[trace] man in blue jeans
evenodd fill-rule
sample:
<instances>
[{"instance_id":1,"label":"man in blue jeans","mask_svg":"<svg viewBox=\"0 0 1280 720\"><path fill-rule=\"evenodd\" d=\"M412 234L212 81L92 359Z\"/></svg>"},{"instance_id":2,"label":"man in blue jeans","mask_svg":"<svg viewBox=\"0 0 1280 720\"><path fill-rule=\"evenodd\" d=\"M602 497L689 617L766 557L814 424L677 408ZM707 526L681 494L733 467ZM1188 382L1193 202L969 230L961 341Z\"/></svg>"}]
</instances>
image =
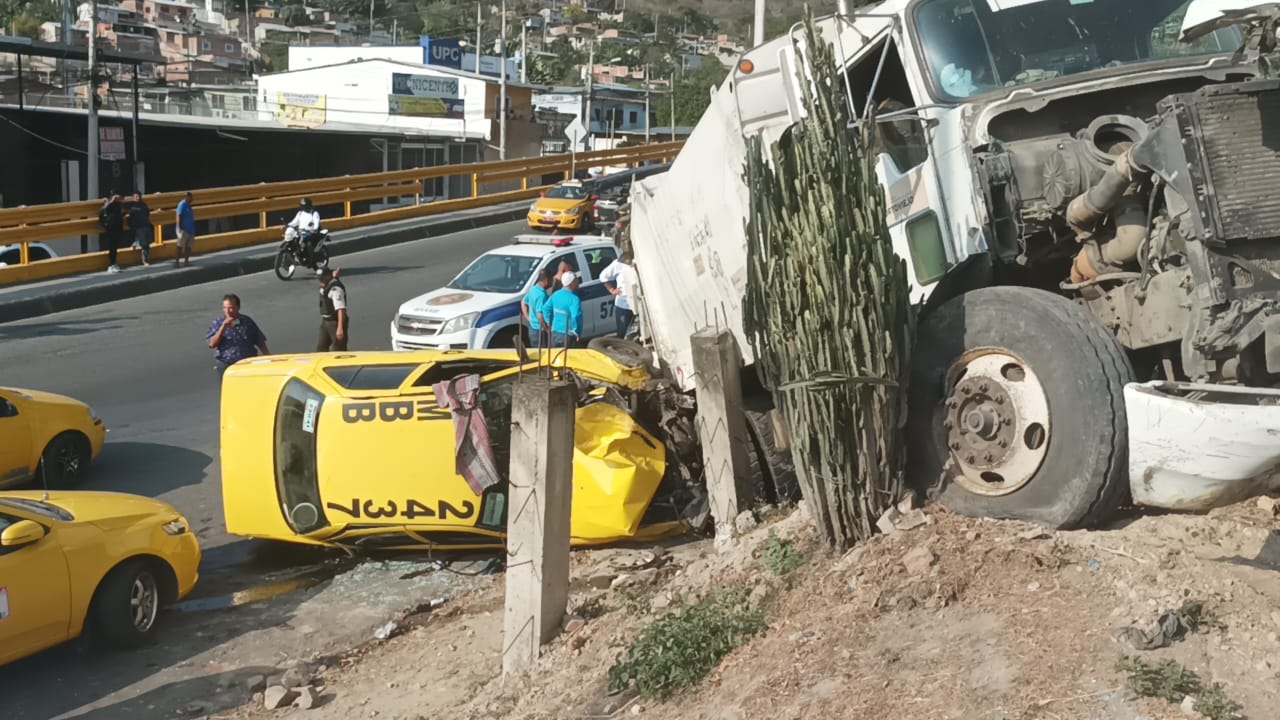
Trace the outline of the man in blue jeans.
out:
<instances>
[{"instance_id":1,"label":"man in blue jeans","mask_svg":"<svg viewBox=\"0 0 1280 720\"><path fill-rule=\"evenodd\" d=\"M220 380L227 367L244 358L269 354L265 336L254 320L248 316L240 313L240 298L234 294L226 294L223 299L221 316L213 321L207 335L208 347L215 351L216 370Z\"/></svg>"},{"instance_id":2,"label":"man in blue jeans","mask_svg":"<svg viewBox=\"0 0 1280 720\"><path fill-rule=\"evenodd\" d=\"M543 268L539 272L535 283L522 300L522 314L529 330L529 336L532 346L536 349L540 349L544 344L544 333L547 329L547 323L544 311L544 307L549 299L548 292L552 282L552 271L548 268Z\"/></svg>"},{"instance_id":3,"label":"man in blue jeans","mask_svg":"<svg viewBox=\"0 0 1280 720\"><path fill-rule=\"evenodd\" d=\"M192 205L193 198L192 193L187 192L177 207L176 212L177 238L177 245L175 259L175 267L179 267L185 261L186 266L190 266L190 259L195 237L195 214Z\"/></svg>"},{"instance_id":4,"label":"man in blue jeans","mask_svg":"<svg viewBox=\"0 0 1280 720\"><path fill-rule=\"evenodd\" d=\"M551 314L551 348L573 347L579 344L583 327L582 302L576 292L580 285L580 278L577 273L571 271L563 273L560 277L563 287L552 295L548 301Z\"/></svg>"},{"instance_id":5,"label":"man in blue jeans","mask_svg":"<svg viewBox=\"0 0 1280 720\"><path fill-rule=\"evenodd\" d=\"M634 309L631 298L634 286L634 269L631 265L631 257L628 252L624 252L601 272L600 279L609 293L614 297L617 338L625 339L634 318Z\"/></svg>"}]
</instances>

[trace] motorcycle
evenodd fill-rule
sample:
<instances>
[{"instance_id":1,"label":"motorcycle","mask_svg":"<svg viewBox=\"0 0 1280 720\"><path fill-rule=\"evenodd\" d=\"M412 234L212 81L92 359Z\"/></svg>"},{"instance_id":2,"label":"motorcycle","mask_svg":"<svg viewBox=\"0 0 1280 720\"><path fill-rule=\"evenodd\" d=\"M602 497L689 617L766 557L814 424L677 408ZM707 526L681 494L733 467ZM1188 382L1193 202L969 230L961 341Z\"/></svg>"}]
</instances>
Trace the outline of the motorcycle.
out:
<instances>
[{"instance_id":1,"label":"motorcycle","mask_svg":"<svg viewBox=\"0 0 1280 720\"><path fill-rule=\"evenodd\" d=\"M303 266L315 271L328 267L329 259L327 244L329 238L328 231L323 228L309 233L298 231L291 233L287 227L284 239L279 247L275 260L275 273L282 280L288 280L293 276L298 266ZM308 242L303 240L307 235L311 236Z\"/></svg>"}]
</instances>

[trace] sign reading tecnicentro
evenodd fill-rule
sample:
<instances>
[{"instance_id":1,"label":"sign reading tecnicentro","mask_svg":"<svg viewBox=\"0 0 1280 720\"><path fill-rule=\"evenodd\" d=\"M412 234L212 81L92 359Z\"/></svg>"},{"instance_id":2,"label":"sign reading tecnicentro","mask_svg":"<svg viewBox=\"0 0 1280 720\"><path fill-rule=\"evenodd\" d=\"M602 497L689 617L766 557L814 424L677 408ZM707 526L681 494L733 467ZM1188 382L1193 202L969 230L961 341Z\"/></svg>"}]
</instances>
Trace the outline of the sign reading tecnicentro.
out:
<instances>
[{"instance_id":1,"label":"sign reading tecnicentro","mask_svg":"<svg viewBox=\"0 0 1280 720\"><path fill-rule=\"evenodd\" d=\"M459 96L460 86L458 78L448 78L400 73L392 73L392 94L419 97L457 99Z\"/></svg>"}]
</instances>

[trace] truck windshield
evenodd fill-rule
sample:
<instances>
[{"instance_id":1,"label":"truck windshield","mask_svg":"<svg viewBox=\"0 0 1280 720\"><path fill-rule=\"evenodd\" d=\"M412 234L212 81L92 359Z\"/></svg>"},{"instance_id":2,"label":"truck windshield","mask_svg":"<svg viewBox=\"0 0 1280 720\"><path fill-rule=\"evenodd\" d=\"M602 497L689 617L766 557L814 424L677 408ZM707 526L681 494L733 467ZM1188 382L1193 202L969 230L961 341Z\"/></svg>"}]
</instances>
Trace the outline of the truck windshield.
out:
<instances>
[{"instance_id":1,"label":"truck windshield","mask_svg":"<svg viewBox=\"0 0 1280 720\"><path fill-rule=\"evenodd\" d=\"M328 525L323 512L318 483L317 458L317 433L324 396L300 380L292 379L285 387L279 399L274 433L275 445L275 474L280 505L287 522L295 532L306 533Z\"/></svg>"},{"instance_id":2,"label":"truck windshield","mask_svg":"<svg viewBox=\"0 0 1280 720\"><path fill-rule=\"evenodd\" d=\"M487 254L479 257L448 285L449 289L510 294L521 291L529 280L538 261L537 257L497 254Z\"/></svg>"},{"instance_id":3,"label":"truck windshield","mask_svg":"<svg viewBox=\"0 0 1280 720\"><path fill-rule=\"evenodd\" d=\"M919 44L924 50L934 86L942 98L961 99L1005 88L1027 85L1092 71L1180 57L1229 53L1238 49L1242 36L1236 28L1221 29L1189 45L1179 41L1180 26L1190 0L925 0L916 7L915 18Z\"/></svg>"}]
</instances>

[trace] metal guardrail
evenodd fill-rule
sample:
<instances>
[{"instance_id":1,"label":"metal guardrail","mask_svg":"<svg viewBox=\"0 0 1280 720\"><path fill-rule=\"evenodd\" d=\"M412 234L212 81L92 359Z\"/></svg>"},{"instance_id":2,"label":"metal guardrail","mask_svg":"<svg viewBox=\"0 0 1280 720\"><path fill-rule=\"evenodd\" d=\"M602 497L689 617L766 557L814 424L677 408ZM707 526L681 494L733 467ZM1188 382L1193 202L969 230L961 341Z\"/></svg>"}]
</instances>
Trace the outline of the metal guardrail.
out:
<instances>
[{"instance_id":1,"label":"metal guardrail","mask_svg":"<svg viewBox=\"0 0 1280 720\"><path fill-rule=\"evenodd\" d=\"M310 197L317 207L342 205L343 216L324 219L325 228L339 230L494 205L535 197L547 187L529 182L554 173L568 177L574 164L580 167L607 165L633 166L646 161L671 161L684 142L678 141L568 155L420 168L390 172L193 190L197 219L208 220L257 215L257 228L202 235L197 238L196 248L201 254L280 240L283 225L269 225L267 213L296 207L303 197ZM103 200L90 200L0 209L0 245L21 244L21 264L0 268L0 285L34 281L107 269L107 253L103 251L29 262L29 243L102 233L97 216ZM143 196L152 212L155 235L149 254L156 260L172 259L176 253L176 240L164 240L164 228L174 225L174 213L185 192L167 192ZM461 176L470 178L470 197L419 203L425 181ZM353 214L352 202L415 195L415 204L396 208ZM485 193L485 187L519 180L521 189ZM120 249L121 258L128 262L137 251Z\"/></svg>"}]
</instances>

